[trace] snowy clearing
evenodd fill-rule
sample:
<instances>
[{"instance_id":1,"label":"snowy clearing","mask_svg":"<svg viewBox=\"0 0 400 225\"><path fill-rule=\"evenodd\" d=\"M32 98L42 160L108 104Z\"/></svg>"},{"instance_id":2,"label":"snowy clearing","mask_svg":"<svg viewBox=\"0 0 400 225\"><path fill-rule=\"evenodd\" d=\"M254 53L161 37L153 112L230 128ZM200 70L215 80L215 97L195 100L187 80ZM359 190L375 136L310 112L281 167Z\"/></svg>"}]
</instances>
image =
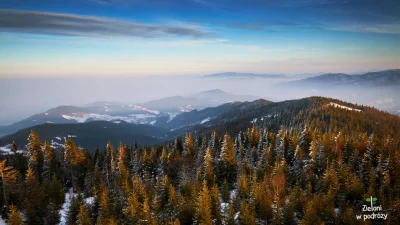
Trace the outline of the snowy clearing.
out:
<instances>
[{"instance_id":1,"label":"snowy clearing","mask_svg":"<svg viewBox=\"0 0 400 225\"><path fill-rule=\"evenodd\" d=\"M346 109L347 110L352 111L361 112L361 110L348 107L340 105L336 103L331 102L331 103L328 104L328 106L332 106L336 108Z\"/></svg>"},{"instance_id":2,"label":"snowy clearing","mask_svg":"<svg viewBox=\"0 0 400 225\"><path fill-rule=\"evenodd\" d=\"M149 109L136 105L128 105L131 107L135 110L141 110L146 111L150 113L152 113L158 115L160 112L156 110L153 110Z\"/></svg>"},{"instance_id":3,"label":"snowy clearing","mask_svg":"<svg viewBox=\"0 0 400 225\"><path fill-rule=\"evenodd\" d=\"M209 117L205 119L204 119L199 123L202 124L203 124L210 121L210 117Z\"/></svg>"},{"instance_id":4,"label":"snowy clearing","mask_svg":"<svg viewBox=\"0 0 400 225\"><path fill-rule=\"evenodd\" d=\"M91 120L112 121L117 120L124 121L130 123L146 124L150 122L150 119L152 119L156 116L152 114L131 114L128 116L114 116L103 114L97 114L93 113L85 114L76 114L76 113L71 115L62 115L63 118L69 120L74 120L79 123L83 123L90 119Z\"/></svg>"}]
</instances>

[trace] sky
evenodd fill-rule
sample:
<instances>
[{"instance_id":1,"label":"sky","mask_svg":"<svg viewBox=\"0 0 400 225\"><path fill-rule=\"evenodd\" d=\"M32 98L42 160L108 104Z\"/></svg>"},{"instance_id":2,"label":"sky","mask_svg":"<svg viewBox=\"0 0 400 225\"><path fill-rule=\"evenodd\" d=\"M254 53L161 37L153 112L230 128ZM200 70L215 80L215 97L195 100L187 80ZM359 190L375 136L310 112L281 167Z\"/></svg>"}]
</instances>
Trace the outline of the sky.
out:
<instances>
[{"instance_id":1,"label":"sky","mask_svg":"<svg viewBox=\"0 0 400 225\"><path fill-rule=\"evenodd\" d=\"M230 71L243 72L285 74L335 72L355 73L398 68L400 60L400 1L396 0L186 0L70 0L66 1L52 0L0 0L0 78L73 77L112 77L125 76L129 77L161 75L198 75Z\"/></svg>"}]
</instances>

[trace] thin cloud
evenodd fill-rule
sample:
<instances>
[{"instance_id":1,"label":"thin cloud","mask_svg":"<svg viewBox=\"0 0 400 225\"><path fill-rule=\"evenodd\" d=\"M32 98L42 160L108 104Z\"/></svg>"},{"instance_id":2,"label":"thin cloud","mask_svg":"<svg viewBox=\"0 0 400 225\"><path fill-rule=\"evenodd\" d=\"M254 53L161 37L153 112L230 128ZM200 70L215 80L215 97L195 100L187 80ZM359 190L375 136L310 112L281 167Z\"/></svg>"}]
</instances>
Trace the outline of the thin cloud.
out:
<instances>
[{"instance_id":1,"label":"thin cloud","mask_svg":"<svg viewBox=\"0 0 400 225\"><path fill-rule=\"evenodd\" d=\"M206 38L214 35L210 32L198 27L186 26L179 26L159 24L150 24L133 22L113 19L100 17L83 16L71 14L50 13L46 12L32 11L14 10L2 9L0 12L0 31L11 32L19 32L43 34L51 34L71 36L96 37L138 37L151 38L167 36L176 36L196 38Z\"/></svg>"}]
</instances>

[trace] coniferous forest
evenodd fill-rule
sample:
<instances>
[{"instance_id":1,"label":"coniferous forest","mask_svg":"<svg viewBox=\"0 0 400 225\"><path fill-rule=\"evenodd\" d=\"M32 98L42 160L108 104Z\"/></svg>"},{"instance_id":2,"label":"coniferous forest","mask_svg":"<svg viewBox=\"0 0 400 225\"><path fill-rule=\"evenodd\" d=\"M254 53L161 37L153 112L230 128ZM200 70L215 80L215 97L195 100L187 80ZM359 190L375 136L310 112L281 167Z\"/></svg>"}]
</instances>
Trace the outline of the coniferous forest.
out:
<instances>
[{"instance_id":1,"label":"coniferous forest","mask_svg":"<svg viewBox=\"0 0 400 225\"><path fill-rule=\"evenodd\" d=\"M19 146L13 145L13 153L4 157L0 164L2 217L10 224L48 225L61 223L69 225L110 224L200 224L204 225L221 224L229 225L284 224L400 224L400 161L399 118L395 116L374 114L375 110L364 108L375 119L373 123L360 113L331 107L299 114L292 122L284 123L277 129L268 129L268 120L239 131L219 132L215 130L187 133L161 145L149 146L121 143L117 147L110 143L105 146L100 146L94 151L87 151L77 146L72 139L67 139L63 148L54 150L48 142L41 140L38 134L33 131L29 135L26 156L16 150ZM388 215L386 220L363 221L356 218L371 195Z\"/></svg>"}]
</instances>

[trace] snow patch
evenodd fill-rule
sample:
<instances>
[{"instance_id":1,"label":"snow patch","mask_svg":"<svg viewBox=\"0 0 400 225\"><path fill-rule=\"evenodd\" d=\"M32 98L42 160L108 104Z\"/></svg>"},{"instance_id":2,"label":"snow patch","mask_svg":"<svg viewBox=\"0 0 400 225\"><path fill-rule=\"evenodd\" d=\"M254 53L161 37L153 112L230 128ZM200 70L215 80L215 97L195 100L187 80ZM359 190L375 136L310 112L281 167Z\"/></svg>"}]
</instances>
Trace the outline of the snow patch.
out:
<instances>
[{"instance_id":1,"label":"snow patch","mask_svg":"<svg viewBox=\"0 0 400 225\"><path fill-rule=\"evenodd\" d=\"M205 119L204 119L199 123L202 124L203 124L210 121L210 117L209 117Z\"/></svg>"},{"instance_id":2,"label":"snow patch","mask_svg":"<svg viewBox=\"0 0 400 225\"><path fill-rule=\"evenodd\" d=\"M49 113L43 113L47 116Z\"/></svg>"},{"instance_id":3,"label":"snow patch","mask_svg":"<svg viewBox=\"0 0 400 225\"><path fill-rule=\"evenodd\" d=\"M115 121L112 123L119 124L122 122L120 121Z\"/></svg>"},{"instance_id":4,"label":"snow patch","mask_svg":"<svg viewBox=\"0 0 400 225\"><path fill-rule=\"evenodd\" d=\"M56 137L54 138L61 141L61 138L60 137Z\"/></svg>"},{"instance_id":5,"label":"snow patch","mask_svg":"<svg viewBox=\"0 0 400 225\"><path fill-rule=\"evenodd\" d=\"M108 112L112 111L109 107L105 106L104 107L106 112Z\"/></svg>"},{"instance_id":6,"label":"snow patch","mask_svg":"<svg viewBox=\"0 0 400 225\"><path fill-rule=\"evenodd\" d=\"M7 224L4 219L0 216L0 225L6 225Z\"/></svg>"},{"instance_id":7,"label":"snow patch","mask_svg":"<svg viewBox=\"0 0 400 225\"><path fill-rule=\"evenodd\" d=\"M346 109L347 110L352 111L361 112L361 110L348 107L340 105L336 103L331 102L331 103L328 104L328 106L332 106L336 108Z\"/></svg>"},{"instance_id":8,"label":"snow patch","mask_svg":"<svg viewBox=\"0 0 400 225\"><path fill-rule=\"evenodd\" d=\"M0 152L1 152L5 155L15 154L11 151L12 146L13 145L9 144L8 145L0 147ZM18 148L17 153L22 153L20 154L24 153L24 150L20 149L19 149Z\"/></svg>"},{"instance_id":9,"label":"snow patch","mask_svg":"<svg viewBox=\"0 0 400 225\"><path fill-rule=\"evenodd\" d=\"M178 114L179 113L168 113L169 115L169 120L166 122L168 123L175 118Z\"/></svg>"},{"instance_id":10,"label":"snow patch","mask_svg":"<svg viewBox=\"0 0 400 225\"><path fill-rule=\"evenodd\" d=\"M255 118L251 121L249 121L253 124L257 122L257 118Z\"/></svg>"},{"instance_id":11,"label":"snow patch","mask_svg":"<svg viewBox=\"0 0 400 225\"><path fill-rule=\"evenodd\" d=\"M69 120L74 120L79 123L83 123L89 120L102 121L112 121L117 120L124 121L129 123L146 124L150 122L149 120L154 118L156 116L152 114L132 114L128 116L113 116L104 114L100 114L90 113L88 114L75 114L71 116L69 115L62 115L63 118Z\"/></svg>"},{"instance_id":12,"label":"snow patch","mask_svg":"<svg viewBox=\"0 0 400 225\"><path fill-rule=\"evenodd\" d=\"M152 121L148 124L154 125L156 122L156 120Z\"/></svg>"},{"instance_id":13,"label":"snow patch","mask_svg":"<svg viewBox=\"0 0 400 225\"><path fill-rule=\"evenodd\" d=\"M76 138L78 136L74 135L67 135L69 139L70 138Z\"/></svg>"},{"instance_id":14,"label":"snow patch","mask_svg":"<svg viewBox=\"0 0 400 225\"><path fill-rule=\"evenodd\" d=\"M156 110L153 110L149 109L136 105L128 105L134 109L132 110L141 110L145 111L158 115L160 112Z\"/></svg>"},{"instance_id":15,"label":"snow patch","mask_svg":"<svg viewBox=\"0 0 400 225\"><path fill-rule=\"evenodd\" d=\"M195 108L192 107L192 105L188 105L186 106L179 106L179 111L182 112L189 112L195 109Z\"/></svg>"},{"instance_id":16,"label":"snow patch","mask_svg":"<svg viewBox=\"0 0 400 225\"><path fill-rule=\"evenodd\" d=\"M51 140L50 145L53 149L58 149L56 148L64 147L64 144L56 142L57 141ZM61 142L61 137L60 140Z\"/></svg>"},{"instance_id":17,"label":"snow patch","mask_svg":"<svg viewBox=\"0 0 400 225\"><path fill-rule=\"evenodd\" d=\"M70 207L72 198L74 198L78 197L78 194L73 192L73 190L71 187L67 193L65 193L65 202L62 206L61 210L59 212L60 216L61 216L59 225L66 225L66 221L69 208ZM87 204L92 205L94 202L94 197L87 197L89 198L84 198L83 201ZM82 194L81 195L82 197Z\"/></svg>"}]
</instances>

